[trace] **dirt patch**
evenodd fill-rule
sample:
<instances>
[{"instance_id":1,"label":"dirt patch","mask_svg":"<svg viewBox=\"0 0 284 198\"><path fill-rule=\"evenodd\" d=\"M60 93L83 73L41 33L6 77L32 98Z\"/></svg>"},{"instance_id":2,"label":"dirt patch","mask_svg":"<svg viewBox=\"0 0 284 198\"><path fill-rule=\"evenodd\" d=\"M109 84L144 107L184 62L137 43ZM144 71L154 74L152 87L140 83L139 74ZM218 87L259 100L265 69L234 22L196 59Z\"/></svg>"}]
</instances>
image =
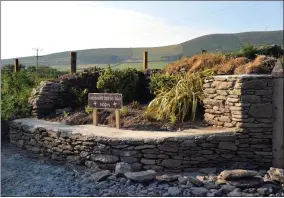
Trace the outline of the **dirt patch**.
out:
<instances>
[{"instance_id":1,"label":"dirt patch","mask_svg":"<svg viewBox=\"0 0 284 198\"><path fill-rule=\"evenodd\" d=\"M201 118L194 121L186 121L182 123L174 125L174 126L167 121L158 121L148 120L145 115L145 111L148 105L140 105L139 108L132 108L131 105L126 105L121 112L121 128L124 129L134 130L151 131L177 131L186 129L195 128L208 127L208 125L203 122ZM80 107L71 111L68 115L66 114L55 115L55 114L42 118L47 121L58 122L64 123L70 125L84 125L93 123L92 117L92 113L88 114L85 111L84 107ZM99 125L106 125L110 127L115 127L116 125L115 116L114 111L108 110L99 110Z\"/></svg>"}]
</instances>

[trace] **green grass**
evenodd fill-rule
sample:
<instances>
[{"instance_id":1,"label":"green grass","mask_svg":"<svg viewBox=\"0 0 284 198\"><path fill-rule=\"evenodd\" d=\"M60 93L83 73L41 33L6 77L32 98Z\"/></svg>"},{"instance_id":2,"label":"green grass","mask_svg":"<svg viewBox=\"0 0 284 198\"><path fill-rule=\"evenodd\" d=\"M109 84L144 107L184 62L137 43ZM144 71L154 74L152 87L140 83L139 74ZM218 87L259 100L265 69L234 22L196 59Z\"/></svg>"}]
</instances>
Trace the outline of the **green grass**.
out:
<instances>
[{"instance_id":1,"label":"green grass","mask_svg":"<svg viewBox=\"0 0 284 198\"><path fill-rule=\"evenodd\" d=\"M133 63L129 62L131 63L113 64L111 64L112 68L116 69L133 68L138 69L142 69L142 63ZM159 62L149 62L148 64L148 68L151 69L163 69L163 68L170 63L161 61ZM105 68L109 65L107 64L86 64L84 65L78 65L77 67L77 71L83 71L84 69L97 66L103 68ZM49 66L51 67L59 70L60 71L68 71L70 70L70 66L68 65L52 65L54 66Z\"/></svg>"},{"instance_id":2,"label":"green grass","mask_svg":"<svg viewBox=\"0 0 284 198\"><path fill-rule=\"evenodd\" d=\"M77 53L78 64L85 65L94 64L96 63L102 65L111 64L117 64L121 62L127 62L141 60L142 58L143 51L148 51L149 61L162 62L164 56L175 56L180 55L187 56L191 56L195 54L199 54L202 50L206 50L209 52L233 52L239 50L240 46L249 42L255 45L265 44L270 45L275 44L283 46L283 29L278 31L268 31L248 32L233 34L214 34L202 36L179 44L166 46L146 48L114 48L94 49L78 50ZM48 63L48 65L69 65L70 60L70 56L69 52L61 52L42 56L40 64ZM29 57L25 57L19 58L19 63L27 62L31 63L35 62L33 56ZM14 59L5 59L0 61L2 61L2 65L13 64ZM123 63L121 67L124 67Z\"/></svg>"},{"instance_id":3,"label":"green grass","mask_svg":"<svg viewBox=\"0 0 284 198\"><path fill-rule=\"evenodd\" d=\"M120 64L117 66L112 68L118 68L120 69L129 68L142 69L142 63L124 63ZM169 62L165 62L159 61L161 62L149 62L148 64L148 68L151 69L163 69L168 63Z\"/></svg>"}]
</instances>

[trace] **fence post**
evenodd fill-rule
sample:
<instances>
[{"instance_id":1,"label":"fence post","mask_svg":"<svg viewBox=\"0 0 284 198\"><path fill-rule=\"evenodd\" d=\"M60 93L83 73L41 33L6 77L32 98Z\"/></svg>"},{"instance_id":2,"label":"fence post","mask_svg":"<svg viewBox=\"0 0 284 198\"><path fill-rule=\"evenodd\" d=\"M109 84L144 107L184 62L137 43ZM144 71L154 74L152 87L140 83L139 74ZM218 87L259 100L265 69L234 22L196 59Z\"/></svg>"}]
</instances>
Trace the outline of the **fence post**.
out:
<instances>
[{"instance_id":1,"label":"fence post","mask_svg":"<svg viewBox=\"0 0 284 198\"><path fill-rule=\"evenodd\" d=\"M147 70L148 68L148 53L149 52L145 51L143 53L143 71Z\"/></svg>"},{"instance_id":2,"label":"fence post","mask_svg":"<svg viewBox=\"0 0 284 198\"><path fill-rule=\"evenodd\" d=\"M70 52L70 72L71 74L76 73L76 52Z\"/></svg>"},{"instance_id":3,"label":"fence post","mask_svg":"<svg viewBox=\"0 0 284 198\"><path fill-rule=\"evenodd\" d=\"M20 69L19 67L19 63L18 59L14 59L14 72L18 72Z\"/></svg>"}]
</instances>

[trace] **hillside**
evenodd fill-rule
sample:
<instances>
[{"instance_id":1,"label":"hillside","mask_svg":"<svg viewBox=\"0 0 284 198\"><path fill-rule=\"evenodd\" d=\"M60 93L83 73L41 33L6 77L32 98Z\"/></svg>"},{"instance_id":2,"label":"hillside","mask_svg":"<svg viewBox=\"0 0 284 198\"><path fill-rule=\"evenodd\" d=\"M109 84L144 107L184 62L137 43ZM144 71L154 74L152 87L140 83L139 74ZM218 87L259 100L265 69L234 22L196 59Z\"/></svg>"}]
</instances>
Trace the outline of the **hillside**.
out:
<instances>
[{"instance_id":1,"label":"hillside","mask_svg":"<svg viewBox=\"0 0 284 198\"><path fill-rule=\"evenodd\" d=\"M134 65L142 61L142 52L146 50L149 53L149 62L169 62L177 59L181 56L191 56L200 53L202 49L211 52L230 52L238 50L241 44L249 42L257 45L262 44L266 44L270 45L275 44L283 46L283 30L278 31L270 31L248 32L233 34L214 34L202 36L182 43L180 44L160 47L144 48L116 48L94 49L78 50L77 53L78 65L101 64L110 64L115 66L119 66L123 64L129 65L133 64ZM69 65L69 52L62 52L46 55L40 58L40 65L56 66L61 67L59 66ZM25 65L35 65L36 61L36 57L25 57L19 58L19 62ZM1 59L1 65L9 64L13 64L13 59Z\"/></svg>"}]
</instances>

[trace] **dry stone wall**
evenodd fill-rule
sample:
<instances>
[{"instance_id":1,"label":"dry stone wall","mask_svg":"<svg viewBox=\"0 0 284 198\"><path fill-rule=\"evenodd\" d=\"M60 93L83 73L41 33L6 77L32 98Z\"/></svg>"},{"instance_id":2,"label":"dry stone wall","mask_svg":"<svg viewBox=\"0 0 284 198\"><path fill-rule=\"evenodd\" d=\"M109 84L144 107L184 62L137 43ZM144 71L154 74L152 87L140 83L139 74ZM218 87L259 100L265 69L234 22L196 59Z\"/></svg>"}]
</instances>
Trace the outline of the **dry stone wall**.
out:
<instances>
[{"instance_id":1,"label":"dry stone wall","mask_svg":"<svg viewBox=\"0 0 284 198\"><path fill-rule=\"evenodd\" d=\"M117 162L125 162L130 163L134 172L143 169L153 169L157 171L168 171L172 172L189 171L204 167L257 168L267 168L271 166L271 145L254 142L262 139L253 139L231 129L227 132L221 132L212 134L190 135L179 137L172 137L174 136L155 138L115 138L96 136L95 133L87 135L83 135L79 132L72 132L72 126L65 127L68 129L50 129L44 124L35 127L25 124L20 120L16 120L10 123L10 130L9 134L11 143L18 145L39 154L47 156L55 160L64 161L71 161L80 164L84 164L89 167L98 167L105 169L113 170Z\"/></svg>"},{"instance_id":2,"label":"dry stone wall","mask_svg":"<svg viewBox=\"0 0 284 198\"><path fill-rule=\"evenodd\" d=\"M205 113L204 115L205 121L212 125L231 128L235 127L239 129L238 140L238 154L246 158L250 158L261 162L272 163L272 148L273 116L272 102L273 98L273 80L271 75L239 75L237 76L215 76L207 79L203 85L204 89L205 97L203 101L205 109Z\"/></svg>"},{"instance_id":3,"label":"dry stone wall","mask_svg":"<svg viewBox=\"0 0 284 198\"><path fill-rule=\"evenodd\" d=\"M81 90L87 89L91 93L96 93L100 92L96 87L98 79L100 75L103 71L101 68L96 70L92 70L79 73L72 74L68 74L61 76L57 79L53 81L44 81L37 87L33 90L29 99L29 103L32 108L32 115L38 118L40 118L49 114L56 111L56 109L61 109L63 108L76 106L76 99L72 91L73 88L77 90ZM137 92L140 102L150 101L154 98L150 93L149 88L150 76L154 73L158 73L162 71L158 69L150 70L150 69L143 72L139 72L139 83L137 88Z\"/></svg>"},{"instance_id":4,"label":"dry stone wall","mask_svg":"<svg viewBox=\"0 0 284 198\"><path fill-rule=\"evenodd\" d=\"M72 95L69 92L67 87L62 84L54 82L44 81L42 81L39 86L32 91L31 96L29 99L29 103L32 107L32 113L31 111L32 116L39 117L39 118L42 116L47 115L57 109L62 108L68 106L70 101L73 101Z\"/></svg>"},{"instance_id":5,"label":"dry stone wall","mask_svg":"<svg viewBox=\"0 0 284 198\"><path fill-rule=\"evenodd\" d=\"M57 79L53 81L45 81L41 82L39 86L34 89L33 90L29 99L29 103L32 107L32 115L36 117L40 118L51 113L56 111L56 109L59 109L72 106L76 106L76 99L74 94L71 89L74 88L78 90L82 90L87 89L91 92L98 92L96 85L99 75L100 71L95 71L93 72L86 72L71 74L64 75Z\"/></svg>"},{"instance_id":6,"label":"dry stone wall","mask_svg":"<svg viewBox=\"0 0 284 198\"><path fill-rule=\"evenodd\" d=\"M241 75L239 76L216 76L206 79L203 86L205 95L205 99L203 101L205 109L205 120L210 124L217 126L246 128L265 128L272 129L272 123L273 119L272 110L273 84L272 75Z\"/></svg>"}]
</instances>

